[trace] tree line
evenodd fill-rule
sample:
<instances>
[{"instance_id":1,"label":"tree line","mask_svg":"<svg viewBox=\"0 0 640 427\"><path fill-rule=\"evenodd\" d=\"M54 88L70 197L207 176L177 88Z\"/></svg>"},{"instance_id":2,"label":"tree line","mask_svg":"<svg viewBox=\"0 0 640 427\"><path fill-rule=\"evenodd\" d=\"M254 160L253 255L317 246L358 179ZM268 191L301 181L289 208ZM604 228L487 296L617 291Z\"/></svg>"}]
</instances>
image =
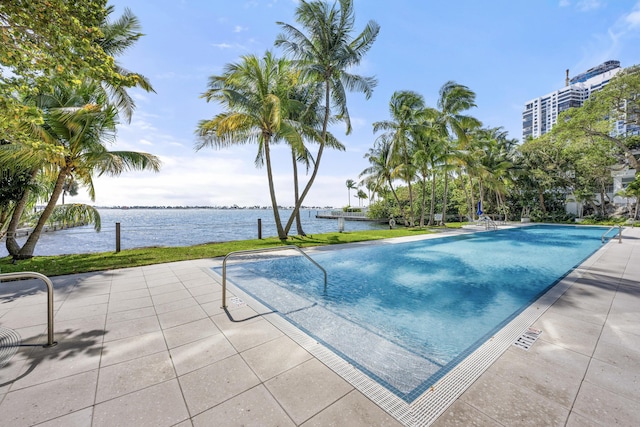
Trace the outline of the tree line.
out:
<instances>
[{"instance_id":1,"label":"tree line","mask_svg":"<svg viewBox=\"0 0 640 427\"><path fill-rule=\"evenodd\" d=\"M412 90L396 90L389 102L389 117L373 123L374 144L364 156L370 165L358 176L371 195L358 194L358 199L371 198L369 213L377 218L399 217L408 227L443 224L452 216L472 220L480 210L509 219L526 215L536 219L553 221L569 219L563 208L569 193L591 214L601 217L609 215L607 190L616 167L638 169L640 67L632 66L621 72L582 106L563 112L550 133L519 143L500 128L487 128L469 112L477 106L473 90L452 80L442 85L435 107L427 106L422 95ZM80 5L70 0L33 0L31 2L0 2L0 232L6 236L6 248L15 259L31 257L44 223L52 216L101 226L98 212L90 206L57 204L59 198L83 188L94 198L93 176L105 174L117 175L127 170L159 170L159 158L149 153L109 151L107 146L114 141L117 122L130 121L136 105L126 91L133 87L154 91L147 77L124 69L116 59L142 36L138 20L128 9L117 19L105 0L87 0ZM284 53L281 57L269 50L260 55L246 55L210 77L203 98L222 107L222 112L197 124L195 150L256 144L255 165L265 169L278 237L286 240L295 222L298 235L305 235L298 213L318 174L325 149L344 150L344 146L328 128L343 123L346 135L352 131L346 93L361 92L369 99L378 82L375 78L351 72L373 46L381 27L370 19L360 31L356 31L353 1L300 1L295 10L295 24L276 22L281 30L273 45ZM283 142L290 148L295 206L289 218L280 218L273 176L272 146ZM24 246L17 245L15 230L38 201L46 207L36 214L36 227ZM638 201L640 185L637 175L620 195ZM300 169L310 175L305 184L300 182ZM624 123L631 132L620 133L617 124ZM347 181L348 191L357 187Z\"/></svg>"},{"instance_id":2,"label":"tree line","mask_svg":"<svg viewBox=\"0 0 640 427\"><path fill-rule=\"evenodd\" d=\"M365 157L371 165L360 173L361 183L378 194L379 200L371 204L368 214L373 218L400 217L407 226L444 224L448 216L472 221L480 214L490 213L501 219L508 220L526 216L539 221L572 221L576 215L565 212L566 201L573 200L580 206L578 216L585 214L597 219L605 219L612 214L612 205L608 190L613 183L612 173L629 169L636 170L635 179L615 195L635 202L624 214L637 219L640 188L637 157L640 152L640 110L637 102L640 92L640 67L632 66L620 72L601 90L593 94L581 107L569 109L559 115L558 122L549 133L522 143L510 138L502 128L487 128L465 112L475 106L475 93L465 86L452 82L443 84L435 109L425 105L422 95L411 91L400 91L393 94L389 104L389 120L373 123L373 131L379 135ZM437 210L440 221L435 221Z\"/></svg>"}]
</instances>

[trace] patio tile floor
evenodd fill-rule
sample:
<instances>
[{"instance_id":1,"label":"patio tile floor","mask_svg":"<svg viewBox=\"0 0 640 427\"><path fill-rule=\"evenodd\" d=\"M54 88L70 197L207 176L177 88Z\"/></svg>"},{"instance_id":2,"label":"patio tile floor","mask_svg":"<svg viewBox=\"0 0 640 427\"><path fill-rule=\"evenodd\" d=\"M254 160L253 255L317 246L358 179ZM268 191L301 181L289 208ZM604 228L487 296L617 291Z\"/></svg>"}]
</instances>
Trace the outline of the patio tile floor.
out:
<instances>
[{"instance_id":1,"label":"patio tile floor","mask_svg":"<svg viewBox=\"0 0 640 427\"><path fill-rule=\"evenodd\" d=\"M42 284L35 280L0 283L0 326L17 332L23 341L17 352L0 370L0 425L15 426L206 426L210 425L303 426L397 426L402 425L270 322L275 314L259 313L249 305L230 309L230 317L220 307L220 281L206 271L221 260L207 259L52 278L55 290L55 348L42 348L46 340L46 293ZM640 229L627 228L621 245L612 240L585 264L581 277L532 325L544 332L528 352L512 346L434 422L434 426L473 425L503 426L514 425L640 425L640 247Z\"/></svg>"}]
</instances>

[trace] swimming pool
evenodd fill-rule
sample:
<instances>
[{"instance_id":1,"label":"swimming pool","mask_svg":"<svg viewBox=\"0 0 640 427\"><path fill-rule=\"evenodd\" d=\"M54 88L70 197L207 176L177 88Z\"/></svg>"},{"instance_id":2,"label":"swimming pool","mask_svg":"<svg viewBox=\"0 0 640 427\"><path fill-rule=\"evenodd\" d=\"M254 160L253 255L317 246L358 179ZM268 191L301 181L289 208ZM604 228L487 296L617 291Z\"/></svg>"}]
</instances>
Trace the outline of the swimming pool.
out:
<instances>
[{"instance_id":1,"label":"swimming pool","mask_svg":"<svg viewBox=\"0 0 640 427\"><path fill-rule=\"evenodd\" d=\"M333 249L314 253L312 257L328 271L328 284L325 290L322 273L301 257L271 257L259 262L248 262L228 267L228 277L246 292L337 353L408 404L414 400L565 275L601 246L600 238L604 229L599 227L557 226L541 225L394 244L388 242L346 249Z\"/></svg>"}]
</instances>

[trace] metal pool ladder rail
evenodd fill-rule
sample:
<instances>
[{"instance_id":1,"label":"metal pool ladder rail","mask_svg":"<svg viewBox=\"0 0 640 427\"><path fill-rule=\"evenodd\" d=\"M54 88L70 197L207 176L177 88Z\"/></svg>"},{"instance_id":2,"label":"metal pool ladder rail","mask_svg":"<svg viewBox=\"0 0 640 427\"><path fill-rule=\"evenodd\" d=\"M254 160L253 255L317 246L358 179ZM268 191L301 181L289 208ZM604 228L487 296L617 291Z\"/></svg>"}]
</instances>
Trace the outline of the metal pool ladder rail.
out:
<instances>
[{"instance_id":1,"label":"metal pool ladder rail","mask_svg":"<svg viewBox=\"0 0 640 427\"><path fill-rule=\"evenodd\" d=\"M47 288L48 300L47 304L48 316L48 339L47 344L43 347L52 347L58 344L54 340L54 325L53 302L53 285L50 279L46 276L40 273L34 272L17 272L13 273L4 273L0 274L0 283L4 279L15 279L32 278L39 279L45 282Z\"/></svg>"},{"instance_id":2,"label":"metal pool ladder rail","mask_svg":"<svg viewBox=\"0 0 640 427\"><path fill-rule=\"evenodd\" d=\"M488 230L497 230L498 228L498 226L496 222L489 217L487 216L483 216L480 220L484 222L485 229Z\"/></svg>"},{"instance_id":3,"label":"metal pool ladder rail","mask_svg":"<svg viewBox=\"0 0 640 427\"><path fill-rule=\"evenodd\" d=\"M605 233L604 232L601 238L602 243L605 243L605 238L606 236L609 232L617 227L619 229L618 231L618 235L616 236L618 239L618 243L621 243L622 241L622 233L623 227L620 225L613 225L615 226L611 226Z\"/></svg>"},{"instance_id":4,"label":"metal pool ladder rail","mask_svg":"<svg viewBox=\"0 0 640 427\"><path fill-rule=\"evenodd\" d=\"M327 283L327 271L297 246L293 245L288 245L286 246L282 246L270 248L249 250L234 251L226 255L223 261L222 272L222 308L227 309L226 298L226 265L228 258L234 255L254 253L269 252L279 251L291 249L295 250L301 254L310 261L322 271L324 275L324 286L326 291Z\"/></svg>"}]
</instances>

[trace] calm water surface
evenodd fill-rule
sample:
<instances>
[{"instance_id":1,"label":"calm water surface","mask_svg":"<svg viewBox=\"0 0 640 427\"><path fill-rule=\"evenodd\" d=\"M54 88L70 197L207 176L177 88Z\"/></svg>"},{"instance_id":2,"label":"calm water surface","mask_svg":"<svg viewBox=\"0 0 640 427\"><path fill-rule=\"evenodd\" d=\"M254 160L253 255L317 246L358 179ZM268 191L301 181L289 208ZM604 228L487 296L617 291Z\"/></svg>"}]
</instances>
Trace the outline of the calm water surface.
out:
<instances>
[{"instance_id":1,"label":"calm water surface","mask_svg":"<svg viewBox=\"0 0 640 427\"><path fill-rule=\"evenodd\" d=\"M115 222L121 223L121 249L126 249L155 246L187 246L213 242L252 239L258 238L257 224L258 219L262 219L262 237L268 237L277 235L272 210L246 209L99 209L102 220L102 232L96 233L91 225L42 234L36 247L35 255L52 255L115 251ZM319 219L315 217L318 210L302 210L301 215L304 231L308 234L338 231L338 220ZM345 221L345 231L351 231L378 228L385 226L366 221ZM4 241L0 241L0 258L8 255ZM281 210L283 224L289 217L291 210ZM27 237L18 239L22 245ZM295 223L291 234L296 234Z\"/></svg>"}]
</instances>

